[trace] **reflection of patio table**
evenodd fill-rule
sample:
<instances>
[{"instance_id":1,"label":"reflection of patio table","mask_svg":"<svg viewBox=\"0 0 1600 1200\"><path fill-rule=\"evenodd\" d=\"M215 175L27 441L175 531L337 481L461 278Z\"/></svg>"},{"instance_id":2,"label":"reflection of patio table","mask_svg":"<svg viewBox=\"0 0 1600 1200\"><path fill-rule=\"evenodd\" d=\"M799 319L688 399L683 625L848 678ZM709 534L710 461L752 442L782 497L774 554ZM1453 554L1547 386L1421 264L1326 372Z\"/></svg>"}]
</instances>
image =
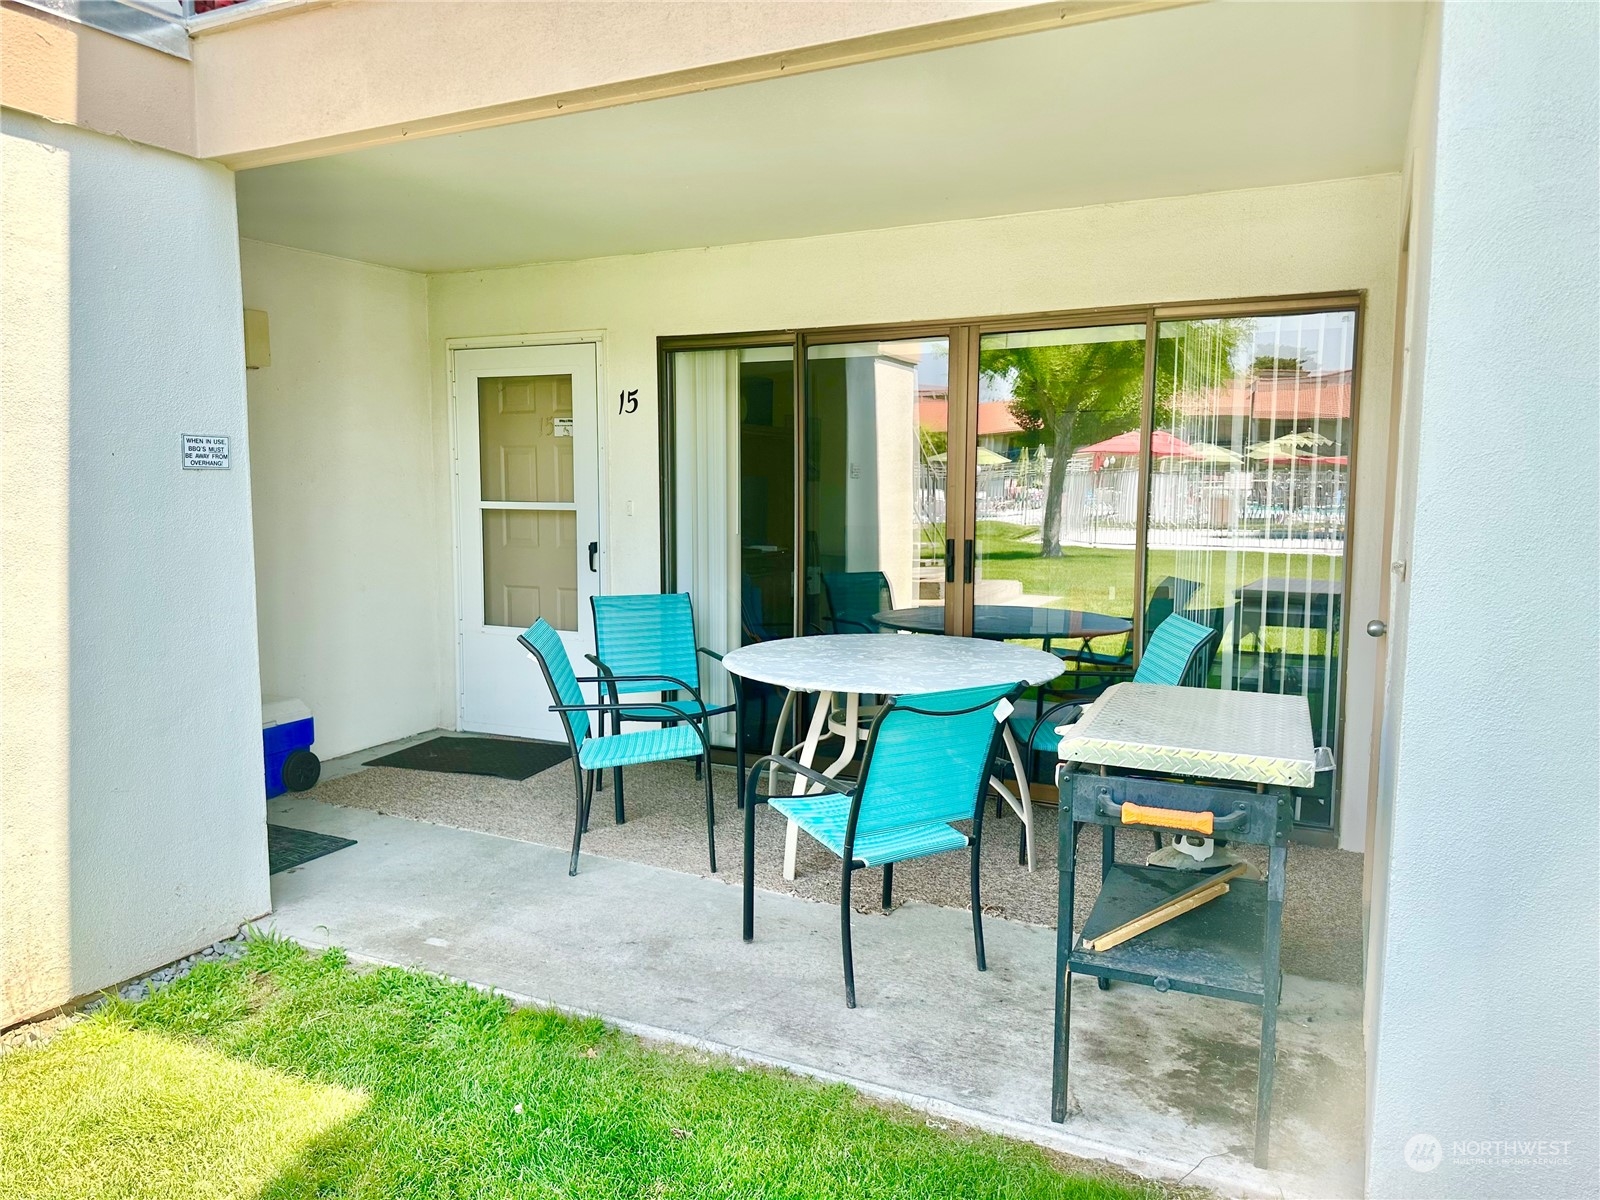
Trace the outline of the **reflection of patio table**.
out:
<instances>
[{"instance_id":1,"label":"reflection of patio table","mask_svg":"<svg viewBox=\"0 0 1600 1200\"><path fill-rule=\"evenodd\" d=\"M1281 983L1279 960L1288 835L1293 823L1292 788L1310 787L1326 753L1314 749L1309 709L1303 697L1125 683L1111 688L1072 725L1062 727L1060 853L1062 883L1058 919L1052 1120L1066 1119L1072 973L1096 976L1101 988L1116 980L1254 1004L1262 1010L1254 1162L1267 1166L1277 1007ZM1225 895L1114 947L1095 952L1087 943L1201 882L1198 873L1116 862L1114 834L1119 827L1197 832L1268 848L1266 880L1234 879ZM1102 885L1092 912L1076 936L1072 929L1077 832L1084 823L1102 825Z\"/></svg>"},{"instance_id":2,"label":"reflection of patio table","mask_svg":"<svg viewBox=\"0 0 1600 1200\"><path fill-rule=\"evenodd\" d=\"M1090 642L1098 638L1125 635L1132 630L1132 622L1126 618L1079 610L1006 605L977 605L974 610L974 637L991 640L1034 639L1043 641L1047 650L1055 640ZM943 606L931 605L878 612L873 619L887 629L924 633L941 633L944 627Z\"/></svg>"},{"instance_id":3,"label":"reflection of patio table","mask_svg":"<svg viewBox=\"0 0 1600 1200\"><path fill-rule=\"evenodd\" d=\"M1033 686L1055 679L1064 669L1059 658L1030 648L968 638L853 635L820 635L760 642L729 651L721 664L732 674L789 689L774 732L773 754L786 753L808 767L814 762L819 742L830 732L844 738L840 756L822 772L833 778L852 762L863 736L861 695L903 695L1023 681ZM1018 781L1016 796L999 781L990 781L1025 824L1029 869L1034 863L1032 804L1021 753L1007 725L1003 738ZM815 710L800 746L784 751L782 738L795 710L797 693L817 693ZM786 839L784 877L793 880L799 829L790 821ZM843 719L831 719L835 695L843 701ZM807 784L797 777L793 790L800 795ZM769 792L776 778L775 768L769 775Z\"/></svg>"},{"instance_id":4,"label":"reflection of patio table","mask_svg":"<svg viewBox=\"0 0 1600 1200\"><path fill-rule=\"evenodd\" d=\"M1331 630L1337 625L1342 597L1343 583L1337 580L1278 577L1266 577L1242 586L1234 592L1237 624L1236 645L1246 632L1259 636L1262 628L1289 628L1307 626Z\"/></svg>"}]
</instances>

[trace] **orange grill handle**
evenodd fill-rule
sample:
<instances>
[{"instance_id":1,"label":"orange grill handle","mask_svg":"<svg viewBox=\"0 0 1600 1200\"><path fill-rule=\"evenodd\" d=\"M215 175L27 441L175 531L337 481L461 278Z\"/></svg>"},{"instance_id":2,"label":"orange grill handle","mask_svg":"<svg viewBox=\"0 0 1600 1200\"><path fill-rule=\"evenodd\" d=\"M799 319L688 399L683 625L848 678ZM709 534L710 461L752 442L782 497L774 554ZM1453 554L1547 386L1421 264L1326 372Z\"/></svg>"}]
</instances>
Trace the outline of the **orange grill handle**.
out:
<instances>
[{"instance_id":1,"label":"orange grill handle","mask_svg":"<svg viewBox=\"0 0 1600 1200\"><path fill-rule=\"evenodd\" d=\"M1131 802L1124 802L1121 806L1121 819L1124 824L1135 824L1187 830L1209 837L1213 834L1213 813L1208 810L1194 812L1155 807L1142 806Z\"/></svg>"}]
</instances>

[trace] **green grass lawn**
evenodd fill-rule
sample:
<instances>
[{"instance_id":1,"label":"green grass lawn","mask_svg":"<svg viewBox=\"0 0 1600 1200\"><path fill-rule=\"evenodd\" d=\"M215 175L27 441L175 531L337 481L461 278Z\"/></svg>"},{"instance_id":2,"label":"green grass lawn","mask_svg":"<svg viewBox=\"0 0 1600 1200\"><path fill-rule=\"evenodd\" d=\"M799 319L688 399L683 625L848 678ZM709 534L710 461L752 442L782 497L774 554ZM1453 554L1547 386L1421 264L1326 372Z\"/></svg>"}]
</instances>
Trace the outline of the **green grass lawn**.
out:
<instances>
[{"instance_id":1,"label":"green grass lawn","mask_svg":"<svg viewBox=\"0 0 1600 1200\"><path fill-rule=\"evenodd\" d=\"M977 527L981 577L1018 580L1026 594L1059 597L1053 607L1068 607L1127 617L1134 612L1133 574L1134 553L1131 548L1064 547L1060 558L1042 558L1038 541L1023 540L1037 529L1009 523L984 521ZM1343 560L1337 555L1256 551L1151 549L1148 571L1151 582L1170 575L1194 580L1202 585L1190 602L1193 608L1229 607L1233 601L1229 579L1234 587L1268 576L1308 577L1315 579L1339 579ZM1228 571L1228 558L1234 559L1231 577Z\"/></svg>"},{"instance_id":2,"label":"green grass lawn","mask_svg":"<svg viewBox=\"0 0 1600 1200\"><path fill-rule=\"evenodd\" d=\"M206 963L136 1006L118 1002L70 1026L45 1045L0 1055L0 1196L24 1198L164 1197L575 1197L795 1197L1059 1197L1094 1200L1163 1196L1166 1190L1097 1173L1030 1146L933 1124L915 1112L868 1104L852 1090L684 1051L654 1048L602 1024L510 1005L461 985L398 969L352 971L337 950L313 956L288 943L258 939L236 963Z\"/></svg>"}]
</instances>

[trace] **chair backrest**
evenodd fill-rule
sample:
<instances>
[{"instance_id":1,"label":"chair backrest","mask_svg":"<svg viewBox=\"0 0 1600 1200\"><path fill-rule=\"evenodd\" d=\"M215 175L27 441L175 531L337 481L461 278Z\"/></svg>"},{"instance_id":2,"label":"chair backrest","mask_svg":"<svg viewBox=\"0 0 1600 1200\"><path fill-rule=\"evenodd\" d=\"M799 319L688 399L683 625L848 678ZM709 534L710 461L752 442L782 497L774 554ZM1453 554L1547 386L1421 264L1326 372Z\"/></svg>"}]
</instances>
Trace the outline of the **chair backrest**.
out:
<instances>
[{"instance_id":1,"label":"chair backrest","mask_svg":"<svg viewBox=\"0 0 1600 1200\"><path fill-rule=\"evenodd\" d=\"M691 599L687 593L628 595L596 595L592 597L597 658L615 675L664 674L698 688L700 681ZM620 692L670 690L669 685L621 685Z\"/></svg>"},{"instance_id":2,"label":"chair backrest","mask_svg":"<svg viewBox=\"0 0 1600 1200\"><path fill-rule=\"evenodd\" d=\"M1184 611L1200 586L1198 582L1180 577L1167 576L1157 582L1151 592L1146 611L1145 628L1152 630L1157 629L1172 613Z\"/></svg>"},{"instance_id":3,"label":"chair backrest","mask_svg":"<svg viewBox=\"0 0 1600 1200\"><path fill-rule=\"evenodd\" d=\"M894 608L892 595L886 575L881 571L861 571L857 572L824 572L823 583L830 610L833 632L841 634L877 633L881 630L874 618L876 613Z\"/></svg>"},{"instance_id":4,"label":"chair backrest","mask_svg":"<svg viewBox=\"0 0 1600 1200\"><path fill-rule=\"evenodd\" d=\"M586 704L560 635L541 617L518 638L540 665L554 702L566 705ZM575 751L590 733L589 714L584 712L561 713Z\"/></svg>"},{"instance_id":5,"label":"chair backrest","mask_svg":"<svg viewBox=\"0 0 1600 1200\"><path fill-rule=\"evenodd\" d=\"M1204 649L1217 635L1213 629L1177 614L1172 614L1162 621L1150 637L1133 678L1135 682L1183 686L1192 665Z\"/></svg>"},{"instance_id":6,"label":"chair backrest","mask_svg":"<svg viewBox=\"0 0 1600 1200\"><path fill-rule=\"evenodd\" d=\"M996 708L1003 699L1014 702L1026 686L1020 683L904 696L890 701L872 724L851 815L851 836L934 822L946 822L972 818L984 790L1005 720Z\"/></svg>"}]
</instances>

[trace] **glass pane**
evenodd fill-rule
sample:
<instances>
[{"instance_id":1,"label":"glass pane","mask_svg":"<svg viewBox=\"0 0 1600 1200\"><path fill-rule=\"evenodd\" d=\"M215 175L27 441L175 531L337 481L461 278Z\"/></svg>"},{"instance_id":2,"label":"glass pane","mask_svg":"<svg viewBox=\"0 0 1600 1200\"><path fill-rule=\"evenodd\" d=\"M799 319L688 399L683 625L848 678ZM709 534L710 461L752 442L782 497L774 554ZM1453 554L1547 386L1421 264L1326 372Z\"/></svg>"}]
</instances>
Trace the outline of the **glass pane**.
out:
<instances>
[{"instance_id":1,"label":"glass pane","mask_svg":"<svg viewBox=\"0 0 1600 1200\"><path fill-rule=\"evenodd\" d=\"M490 626L508 626L525 629L541 617L560 630L578 630L579 620L577 520L576 511L524 510L487 510L483 511L484 623Z\"/></svg>"},{"instance_id":2,"label":"glass pane","mask_svg":"<svg viewBox=\"0 0 1600 1200\"><path fill-rule=\"evenodd\" d=\"M807 353L805 633L877 633L886 628L878 614L899 610L899 627L943 630L946 473L948 441L948 342L947 338L811 346Z\"/></svg>"},{"instance_id":3,"label":"glass pane","mask_svg":"<svg viewBox=\"0 0 1600 1200\"><path fill-rule=\"evenodd\" d=\"M1066 690L1099 689L1132 670L1128 639L1135 602L1134 573L1146 331L1142 324L987 335L981 339L976 470L977 563L974 622L977 635L1024 641L1059 651L1084 678L1060 681Z\"/></svg>"},{"instance_id":4,"label":"glass pane","mask_svg":"<svg viewBox=\"0 0 1600 1200\"><path fill-rule=\"evenodd\" d=\"M1352 380L1356 326L1353 312L1326 312L1258 318L1165 322L1158 328L1158 436L1167 438L1165 452L1157 455L1151 480L1148 567L1150 626L1175 609L1223 634L1207 680L1214 687L1306 695L1318 744L1337 748L1339 731L1340 639L1352 437ZM1298 797L1300 822L1331 829L1337 772L1319 775L1315 791Z\"/></svg>"},{"instance_id":5,"label":"glass pane","mask_svg":"<svg viewBox=\"0 0 1600 1200\"><path fill-rule=\"evenodd\" d=\"M794 636L795 454L794 359L792 348L738 351L739 355L739 507L742 580L741 638L743 643Z\"/></svg>"},{"instance_id":6,"label":"glass pane","mask_svg":"<svg viewBox=\"0 0 1600 1200\"><path fill-rule=\"evenodd\" d=\"M745 643L791 636L794 622L794 356L791 346L674 352L671 357L674 405L676 581L693 596L699 644L720 653ZM768 744L778 708L760 686L751 684L747 729L755 744ZM732 700L730 686L719 666L702 664L707 699L718 704ZM732 718L715 718L712 735L722 744L732 744Z\"/></svg>"},{"instance_id":7,"label":"glass pane","mask_svg":"<svg viewBox=\"0 0 1600 1200\"><path fill-rule=\"evenodd\" d=\"M573 465L573 413L571 377L562 375L493 378L479 380L479 427L482 500L489 501L540 502L572 502L574 498Z\"/></svg>"}]
</instances>

